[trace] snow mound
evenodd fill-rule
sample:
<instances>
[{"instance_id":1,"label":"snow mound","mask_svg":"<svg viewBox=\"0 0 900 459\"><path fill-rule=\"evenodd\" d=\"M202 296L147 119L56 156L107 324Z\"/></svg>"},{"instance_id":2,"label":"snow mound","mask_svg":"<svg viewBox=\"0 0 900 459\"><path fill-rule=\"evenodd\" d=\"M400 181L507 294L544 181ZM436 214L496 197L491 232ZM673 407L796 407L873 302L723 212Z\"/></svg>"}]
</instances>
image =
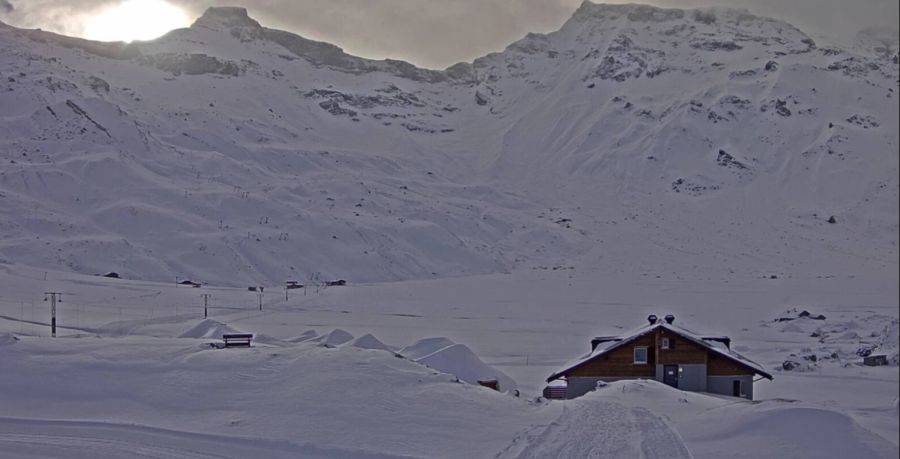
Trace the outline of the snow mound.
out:
<instances>
[{"instance_id":1,"label":"snow mound","mask_svg":"<svg viewBox=\"0 0 900 459\"><path fill-rule=\"evenodd\" d=\"M843 413L795 402L774 400L761 402L739 401L698 393L684 392L653 380L616 381L578 400L571 408L598 402L611 402L625 406L644 408L668 420L695 457L730 457L734 458L767 457L829 458L862 457L881 458L896 457L897 448L881 437L860 426L853 418ZM641 428L641 436L652 432Z\"/></svg>"},{"instance_id":2,"label":"snow mound","mask_svg":"<svg viewBox=\"0 0 900 459\"><path fill-rule=\"evenodd\" d=\"M504 373L484 363L473 351L463 344L455 344L414 361L439 371L455 375L462 381L472 384L478 384L478 381L491 380L498 380L500 391L508 391L517 388L514 380Z\"/></svg>"},{"instance_id":3,"label":"snow mound","mask_svg":"<svg viewBox=\"0 0 900 459\"><path fill-rule=\"evenodd\" d=\"M312 340L318 336L317 332L313 328L304 332L300 335L294 338L288 340L289 342L294 343L299 343Z\"/></svg>"},{"instance_id":4,"label":"snow mound","mask_svg":"<svg viewBox=\"0 0 900 459\"><path fill-rule=\"evenodd\" d=\"M224 334L243 333L232 328L225 324L212 319L204 319L204 320L191 327L182 333L178 338L215 338L220 339Z\"/></svg>"},{"instance_id":5,"label":"snow mound","mask_svg":"<svg viewBox=\"0 0 900 459\"><path fill-rule=\"evenodd\" d=\"M738 451L753 447L755 457L816 457L821 458L864 457L879 458L896 457L896 448L883 439L862 428L851 418L845 414L815 407L787 406L779 404L774 406L743 405L727 411L732 411L729 416L711 416L704 421L708 432L698 435L709 443L692 444L692 452L702 457L704 450L724 451L728 448ZM690 443L692 435L685 435Z\"/></svg>"},{"instance_id":6,"label":"snow mound","mask_svg":"<svg viewBox=\"0 0 900 459\"><path fill-rule=\"evenodd\" d=\"M337 347L347 343L354 339L353 335L341 329L334 329L329 333L320 337L319 344L324 347Z\"/></svg>"},{"instance_id":7,"label":"snow mound","mask_svg":"<svg viewBox=\"0 0 900 459\"><path fill-rule=\"evenodd\" d=\"M392 348L379 340L372 334L366 334L359 337L352 341L351 346L362 349L379 350L394 352Z\"/></svg>"},{"instance_id":8,"label":"snow mound","mask_svg":"<svg viewBox=\"0 0 900 459\"><path fill-rule=\"evenodd\" d=\"M411 345L400 350L399 353L410 360L416 360L434 353L442 349L452 346L457 343L445 337L432 337L430 338L425 338L417 341Z\"/></svg>"},{"instance_id":9,"label":"snow mound","mask_svg":"<svg viewBox=\"0 0 900 459\"><path fill-rule=\"evenodd\" d=\"M13 335L14 334L8 333L0 333L0 346L10 345L13 344L18 341L18 338Z\"/></svg>"}]
</instances>

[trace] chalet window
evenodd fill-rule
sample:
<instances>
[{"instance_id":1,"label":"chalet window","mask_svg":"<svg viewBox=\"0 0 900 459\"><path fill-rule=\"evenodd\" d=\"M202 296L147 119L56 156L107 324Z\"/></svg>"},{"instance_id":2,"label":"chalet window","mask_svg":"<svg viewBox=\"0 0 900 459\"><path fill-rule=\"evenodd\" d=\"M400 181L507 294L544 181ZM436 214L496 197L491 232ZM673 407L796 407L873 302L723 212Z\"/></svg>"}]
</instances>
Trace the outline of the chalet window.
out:
<instances>
[{"instance_id":1,"label":"chalet window","mask_svg":"<svg viewBox=\"0 0 900 459\"><path fill-rule=\"evenodd\" d=\"M666 337L662 337L664 338L661 338L661 348L664 349L670 349L670 339Z\"/></svg>"},{"instance_id":2,"label":"chalet window","mask_svg":"<svg viewBox=\"0 0 900 459\"><path fill-rule=\"evenodd\" d=\"M634 364L648 364L648 357L649 353L647 347L634 347Z\"/></svg>"}]
</instances>

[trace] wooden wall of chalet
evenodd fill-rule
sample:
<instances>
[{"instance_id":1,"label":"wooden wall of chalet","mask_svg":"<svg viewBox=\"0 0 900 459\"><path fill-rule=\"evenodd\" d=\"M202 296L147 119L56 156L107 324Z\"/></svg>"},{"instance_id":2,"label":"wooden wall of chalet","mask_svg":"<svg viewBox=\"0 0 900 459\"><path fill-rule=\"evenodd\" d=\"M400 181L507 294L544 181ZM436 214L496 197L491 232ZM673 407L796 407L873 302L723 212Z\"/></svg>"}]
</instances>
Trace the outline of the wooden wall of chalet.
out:
<instances>
[{"instance_id":1,"label":"wooden wall of chalet","mask_svg":"<svg viewBox=\"0 0 900 459\"><path fill-rule=\"evenodd\" d=\"M707 349L664 329L657 330L657 342L656 346L657 354L657 363L662 364L703 364L707 363ZM665 337L669 338L674 344L671 349L663 349L661 345L661 340Z\"/></svg>"},{"instance_id":2,"label":"wooden wall of chalet","mask_svg":"<svg viewBox=\"0 0 900 459\"><path fill-rule=\"evenodd\" d=\"M604 376L615 377L635 377L654 378L656 374L654 342L655 338L653 334L649 334L626 344L619 348L612 351L607 354L594 359L568 372L566 376L575 377L600 377ZM648 347L648 364L634 365L634 347Z\"/></svg>"},{"instance_id":3,"label":"wooden wall of chalet","mask_svg":"<svg viewBox=\"0 0 900 459\"><path fill-rule=\"evenodd\" d=\"M664 330L659 330L655 333L643 336L612 351L607 354L594 359L568 372L565 376L576 377L631 377L656 378L656 364L676 364L680 365L695 364L706 364L708 376L735 376L755 374L753 370L730 359L708 350L684 338ZM634 347L648 347L648 364L634 365ZM660 345L664 336L675 342L674 349L662 349Z\"/></svg>"},{"instance_id":4,"label":"wooden wall of chalet","mask_svg":"<svg viewBox=\"0 0 900 459\"><path fill-rule=\"evenodd\" d=\"M756 373L745 366L739 364L728 358L719 355L711 351L708 355L707 372L709 376L728 376L749 375L753 375Z\"/></svg>"}]
</instances>

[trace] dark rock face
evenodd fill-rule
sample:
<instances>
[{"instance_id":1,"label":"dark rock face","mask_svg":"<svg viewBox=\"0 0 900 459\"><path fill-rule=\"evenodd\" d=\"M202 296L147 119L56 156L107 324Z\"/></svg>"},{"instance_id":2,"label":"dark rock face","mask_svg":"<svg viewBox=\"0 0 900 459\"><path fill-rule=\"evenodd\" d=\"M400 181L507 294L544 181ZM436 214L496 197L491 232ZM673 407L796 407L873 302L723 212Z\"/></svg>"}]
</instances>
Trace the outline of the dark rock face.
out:
<instances>
[{"instance_id":1,"label":"dark rock face","mask_svg":"<svg viewBox=\"0 0 900 459\"><path fill-rule=\"evenodd\" d=\"M353 110L344 108L335 100L327 100L320 103L319 106L323 109L335 116L346 116L353 117L357 116L357 112Z\"/></svg>"},{"instance_id":2,"label":"dark rock face","mask_svg":"<svg viewBox=\"0 0 900 459\"><path fill-rule=\"evenodd\" d=\"M732 155L728 153L724 150L719 150L717 158L717 163L719 166L741 170L746 170L748 167L741 162L735 159Z\"/></svg>"},{"instance_id":3,"label":"dark rock face","mask_svg":"<svg viewBox=\"0 0 900 459\"><path fill-rule=\"evenodd\" d=\"M475 99L476 103L480 106L484 106L488 104L489 103L489 99L483 94L479 91L476 91L475 95Z\"/></svg>"},{"instance_id":4,"label":"dark rock face","mask_svg":"<svg viewBox=\"0 0 900 459\"><path fill-rule=\"evenodd\" d=\"M361 109L370 109L378 107L425 107L425 104L414 94L405 92L393 85L383 89L377 90L378 94L374 95L342 93L338 91L325 89L315 89L305 93L304 96L308 98L319 99L327 99L334 102L344 103L353 107Z\"/></svg>"},{"instance_id":5,"label":"dark rock face","mask_svg":"<svg viewBox=\"0 0 900 459\"><path fill-rule=\"evenodd\" d=\"M222 27L228 28L237 27L244 27L262 29L261 25L256 21L250 17L246 9L241 7L209 7L206 11L191 27L207 27L211 28Z\"/></svg>"},{"instance_id":6,"label":"dark rock face","mask_svg":"<svg viewBox=\"0 0 900 459\"><path fill-rule=\"evenodd\" d=\"M109 83L102 79L98 77L94 76L90 76L88 83L92 90L99 92L107 93L110 91L110 87Z\"/></svg>"},{"instance_id":7,"label":"dark rock face","mask_svg":"<svg viewBox=\"0 0 900 459\"><path fill-rule=\"evenodd\" d=\"M671 188L675 193L683 193L694 197L698 197L708 193L716 191L720 189L719 185L711 183L699 183L690 179L678 178L672 183Z\"/></svg>"},{"instance_id":8,"label":"dark rock face","mask_svg":"<svg viewBox=\"0 0 900 459\"><path fill-rule=\"evenodd\" d=\"M143 57L138 61L145 65L149 65L176 75L184 74L188 75L219 74L229 76L237 76L241 74L242 70L236 63L229 61L222 61L217 58L203 54L182 54L162 53Z\"/></svg>"},{"instance_id":9,"label":"dark rock face","mask_svg":"<svg viewBox=\"0 0 900 459\"><path fill-rule=\"evenodd\" d=\"M463 81L475 81L475 75L474 66L469 63L458 63L448 68L444 71L451 79Z\"/></svg>"},{"instance_id":10,"label":"dark rock face","mask_svg":"<svg viewBox=\"0 0 900 459\"><path fill-rule=\"evenodd\" d=\"M792 114L791 110L787 106L787 101L779 99L775 103L775 109L777 114L784 117L790 117Z\"/></svg>"},{"instance_id":11,"label":"dark rock face","mask_svg":"<svg viewBox=\"0 0 900 459\"><path fill-rule=\"evenodd\" d=\"M855 114L845 120L848 122L867 129L870 128L876 128L881 125L871 116L867 115L861 115Z\"/></svg>"},{"instance_id":12,"label":"dark rock face","mask_svg":"<svg viewBox=\"0 0 900 459\"><path fill-rule=\"evenodd\" d=\"M733 41L707 40L700 41L696 41L690 44L691 48L707 51L734 51L742 49L744 48Z\"/></svg>"},{"instance_id":13,"label":"dark rock face","mask_svg":"<svg viewBox=\"0 0 900 459\"><path fill-rule=\"evenodd\" d=\"M803 318L808 318L812 320L826 320L826 316L825 316L821 314L814 315L808 311L804 310L798 314L798 317Z\"/></svg>"}]
</instances>

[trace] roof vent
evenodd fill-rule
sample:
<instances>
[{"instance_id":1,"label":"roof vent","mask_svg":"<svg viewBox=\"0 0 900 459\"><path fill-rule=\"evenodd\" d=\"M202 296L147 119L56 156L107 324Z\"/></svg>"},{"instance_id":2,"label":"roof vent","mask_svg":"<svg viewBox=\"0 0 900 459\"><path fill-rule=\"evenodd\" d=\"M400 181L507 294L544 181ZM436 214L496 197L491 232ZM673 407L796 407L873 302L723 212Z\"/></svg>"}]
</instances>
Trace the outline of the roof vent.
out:
<instances>
[{"instance_id":1,"label":"roof vent","mask_svg":"<svg viewBox=\"0 0 900 459\"><path fill-rule=\"evenodd\" d=\"M650 314L647 319L650 324L650 325L654 325L657 323L658 319L658 317L654 314Z\"/></svg>"},{"instance_id":2,"label":"roof vent","mask_svg":"<svg viewBox=\"0 0 900 459\"><path fill-rule=\"evenodd\" d=\"M667 314L664 319L667 324L671 324L674 322L675 318L675 316L671 314Z\"/></svg>"}]
</instances>

